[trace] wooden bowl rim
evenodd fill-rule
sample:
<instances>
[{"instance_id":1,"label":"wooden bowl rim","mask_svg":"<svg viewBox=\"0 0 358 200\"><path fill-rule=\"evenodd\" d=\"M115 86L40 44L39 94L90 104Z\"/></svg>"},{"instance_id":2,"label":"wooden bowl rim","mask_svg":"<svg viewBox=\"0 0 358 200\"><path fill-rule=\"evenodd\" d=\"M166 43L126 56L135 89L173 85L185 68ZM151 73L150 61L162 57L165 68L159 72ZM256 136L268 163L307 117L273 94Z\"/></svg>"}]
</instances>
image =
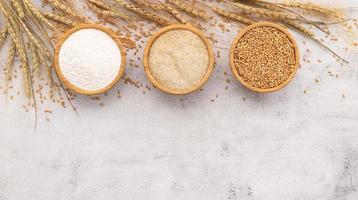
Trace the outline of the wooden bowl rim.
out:
<instances>
[{"instance_id":1,"label":"wooden bowl rim","mask_svg":"<svg viewBox=\"0 0 358 200\"><path fill-rule=\"evenodd\" d=\"M268 93L280 90L284 87L289 83L290 83L295 76L298 70L300 64L300 60L299 49L297 44L294 38L290 32L284 27L280 25L270 22L258 22L246 27L242 30L239 33L234 40L231 47L230 52L230 62L231 70L238 81L250 90L261 93ZM283 83L282 84L272 88L265 89L253 87L244 81L237 71L236 68L234 61L234 52L238 42L247 32L255 28L260 27L265 27L263 26L268 26L273 27L277 29L287 35L289 39L293 46L295 54L295 59L296 61L294 70L291 74L289 78Z\"/></svg>"},{"instance_id":2,"label":"wooden bowl rim","mask_svg":"<svg viewBox=\"0 0 358 200\"><path fill-rule=\"evenodd\" d=\"M143 62L144 68L145 73L150 82L157 88L167 93L175 95L179 95L188 94L194 92L203 86L207 82L211 75L213 71L214 65L214 56L212 47L210 42L202 32L198 29L190 25L174 24L175 25L170 25L163 28L156 32L149 40L144 50ZM174 30L178 29L183 30L187 30L192 32L199 36L204 43L208 51L209 61L206 73L202 78L197 84L190 88L182 89L170 89L163 86L154 78L151 72L149 64L149 55L151 48L153 44L161 35L165 33Z\"/></svg>"},{"instance_id":3,"label":"wooden bowl rim","mask_svg":"<svg viewBox=\"0 0 358 200\"><path fill-rule=\"evenodd\" d=\"M97 24L80 24L65 32L60 38L55 48L54 59L54 67L57 74L60 80L66 87L75 92L80 94L89 95L95 95L103 93L109 91L120 79L123 75L125 70L126 60L126 51L121 42L118 35L112 30L101 25ZM63 44L67 39L70 36L74 33L84 29L94 29L99 30L105 33L111 37L116 43L119 48L121 55L121 65L119 69L118 73L113 81L109 85L104 88L97 90L86 90L78 87L74 85L69 81L65 77L62 72L59 65L59 55L61 48Z\"/></svg>"}]
</instances>

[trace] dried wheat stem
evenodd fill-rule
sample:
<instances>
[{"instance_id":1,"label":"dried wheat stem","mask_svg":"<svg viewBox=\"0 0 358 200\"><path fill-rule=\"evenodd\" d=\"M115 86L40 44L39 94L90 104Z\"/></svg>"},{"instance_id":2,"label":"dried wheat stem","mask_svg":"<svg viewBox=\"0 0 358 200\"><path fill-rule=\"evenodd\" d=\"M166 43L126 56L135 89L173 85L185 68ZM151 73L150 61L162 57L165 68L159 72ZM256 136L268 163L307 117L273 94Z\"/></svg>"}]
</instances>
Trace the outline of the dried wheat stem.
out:
<instances>
[{"instance_id":1,"label":"dried wheat stem","mask_svg":"<svg viewBox=\"0 0 358 200\"><path fill-rule=\"evenodd\" d=\"M249 25L254 23L256 21L254 21L250 19L239 15L235 13L229 12L223 9L219 8L215 6L211 8L213 9L212 10L218 14L231 19L236 20L240 22L245 24L249 24Z\"/></svg>"},{"instance_id":2,"label":"dried wheat stem","mask_svg":"<svg viewBox=\"0 0 358 200\"><path fill-rule=\"evenodd\" d=\"M347 63L350 63L342 57L340 56L336 53L330 48L321 42L320 40L315 37L314 33L307 29L301 25L295 22L290 21L286 21L283 23L285 23L299 31L305 35L309 36L309 38L310 38L319 44L323 47L328 50L343 61Z\"/></svg>"},{"instance_id":3,"label":"dried wheat stem","mask_svg":"<svg viewBox=\"0 0 358 200\"><path fill-rule=\"evenodd\" d=\"M18 15L21 19L25 18L25 13L22 6L20 5L19 0L11 0L11 3L13 7L14 7Z\"/></svg>"},{"instance_id":4,"label":"dried wheat stem","mask_svg":"<svg viewBox=\"0 0 358 200\"><path fill-rule=\"evenodd\" d=\"M315 4L307 2L302 2L298 3L293 1L289 1L291 2L279 3L277 4L282 5L288 7L301 9L315 12L327 15L330 15L336 13L334 9L325 8L325 7Z\"/></svg>"},{"instance_id":5,"label":"dried wheat stem","mask_svg":"<svg viewBox=\"0 0 358 200\"><path fill-rule=\"evenodd\" d=\"M48 58L52 57L48 48L36 37L34 35L28 27L21 21L19 21L19 23L23 28L24 31L28 38L35 46L37 48L45 53L45 54Z\"/></svg>"},{"instance_id":6,"label":"dried wheat stem","mask_svg":"<svg viewBox=\"0 0 358 200\"><path fill-rule=\"evenodd\" d=\"M43 23L48 26L48 27L52 29L54 28L53 26L43 15L32 3L30 0L23 0L24 4L29 11L31 11L31 13L35 16L38 21Z\"/></svg>"},{"instance_id":7,"label":"dried wheat stem","mask_svg":"<svg viewBox=\"0 0 358 200\"><path fill-rule=\"evenodd\" d=\"M132 4L126 3L124 1L120 0L115 0L118 4L122 6L128 10L129 10L143 17L159 24L160 25L165 26L171 24L168 20L157 15L151 12L136 6Z\"/></svg>"},{"instance_id":8,"label":"dried wheat stem","mask_svg":"<svg viewBox=\"0 0 358 200\"><path fill-rule=\"evenodd\" d=\"M32 63L34 67L34 72L37 73L39 72L41 64L39 59L38 52L37 50L36 52L36 48L34 44L32 43L34 42L30 42L29 45L31 54L32 62Z\"/></svg>"},{"instance_id":9,"label":"dried wheat stem","mask_svg":"<svg viewBox=\"0 0 358 200\"><path fill-rule=\"evenodd\" d=\"M171 3L177 7L181 10L195 17L196 17L200 18L204 20L208 20L209 18L209 17L205 12L205 11L195 8L194 7L183 2L179 0L166 0Z\"/></svg>"},{"instance_id":10,"label":"dried wheat stem","mask_svg":"<svg viewBox=\"0 0 358 200\"><path fill-rule=\"evenodd\" d=\"M4 70L5 68L6 79L5 77L6 83L6 88L8 88L8 85L11 80L12 80L13 72L13 68L14 62L16 51L16 47L14 42L11 42L11 45L10 50L8 54L8 58Z\"/></svg>"},{"instance_id":11,"label":"dried wheat stem","mask_svg":"<svg viewBox=\"0 0 358 200\"><path fill-rule=\"evenodd\" d=\"M0 33L0 49L2 47L5 42L5 41L7 37L8 33L7 29L9 28L6 27L4 28L3 29Z\"/></svg>"},{"instance_id":12,"label":"dried wheat stem","mask_svg":"<svg viewBox=\"0 0 358 200\"><path fill-rule=\"evenodd\" d=\"M300 24L294 21L284 21L284 23L288 24L288 25L297 30L308 36L312 38L315 36L314 33Z\"/></svg>"},{"instance_id":13,"label":"dried wheat stem","mask_svg":"<svg viewBox=\"0 0 358 200\"><path fill-rule=\"evenodd\" d=\"M54 88L54 82L52 74L52 67L47 63L50 62L51 64L51 61L49 61L40 53L37 54L39 59L43 66L45 66L45 67L47 74L49 83L52 88Z\"/></svg>"},{"instance_id":14,"label":"dried wheat stem","mask_svg":"<svg viewBox=\"0 0 358 200\"><path fill-rule=\"evenodd\" d=\"M16 24L14 19L9 14L2 1L0 1L0 9L5 17L6 17L6 19L9 24L8 29L7 29L12 40L15 45L16 49L18 50L18 54L20 58L20 65L23 73L24 81L25 94L30 98L29 75L27 72L27 58L26 51L22 45L22 42L20 41L21 35L17 33L15 29L15 28L19 26Z\"/></svg>"},{"instance_id":15,"label":"dried wheat stem","mask_svg":"<svg viewBox=\"0 0 358 200\"><path fill-rule=\"evenodd\" d=\"M86 18L83 17L78 15L70 8L71 7L64 4L70 2L65 2L57 0L46 0L52 7L63 12L63 13L68 15L74 19L77 19L81 21L81 22L85 22L87 21Z\"/></svg>"},{"instance_id":16,"label":"dried wheat stem","mask_svg":"<svg viewBox=\"0 0 358 200\"><path fill-rule=\"evenodd\" d=\"M109 10L104 10L102 6L99 7L97 3L92 3L93 0L89 0L88 3L89 8L93 11L98 15L103 18L119 18L123 19L127 21L131 20L130 19L129 17L123 14L116 12L109 8Z\"/></svg>"},{"instance_id":17,"label":"dried wheat stem","mask_svg":"<svg viewBox=\"0 0 358 200\"><path fill-rule=\"evenodd\" d=\"M131 0L134 2L138 5L139 5L150 8L157 11L163 10L166 8L162 5L157 3L150 2L147 0Z\"/></svg>"},{"instance_id":18,"label":"dried wheat stem","mask_svg":"<svg viewBox=\"0 0 358 200\"><path fill-rule=\"evenodd\" d=\"M182 15L175 9L168 4L167 3L163 3L163 6L165 10L169 13L176 19L181 23L184 24L189 24L188 18L187 20L183 15Z\"/></svg>"},{"instance_id":19,"label":"dried wheat stem","mask_svg":"<svg viewBox=\"0 0 358 200\"><path fill-rule=\"evenodd\" d=\"M240 3L234 2L230 2L226 0L223 0L226 2L242 10L248 11L248 12L256 14L261 16L273 18L284 20L300 20L300 18L294 15L289 14L281 12L266 10L267 9L258 8L250 6Z\"/></svg>"},{"instance_id":20,"label":"dried wheat stem","mask_svg":"<svg viewBox=\"0 0 358 200\"><path fill-rule=\"evenodd\" d=\"M103 10L111 10L111 7L104 3L102 2L104 1L96 0L87 0L87 3L89 3L98 7L102 9Z\"/></svg>"},{"instance_id":21,"label":"dried wheat stem","mask_svg":"<svg viewBox=\"0 0 358 200\"><path fill-rule=\"evenodd\" d=\"M49 19L58 23L64 24L65 25L69 27L73 27L77 25L77 23L71 20L65 18L59 15L57 15L50 13L43 13L44 16Z\"/></svg>"},{"instance_id":22,"label":"dried wheat stem","mask_svg":"<svg viewBox=\"0 0 358 200\"><path fill-rule=\"evenodd\" d=\"M30 97L31 93L30 90L30 86L29 82L31 77L30 76L27 69L28 65L27 56L26 51L19 40L19 39L13 28L9 28L9 32L13 42L14 42L15 46L18 51L18 54L20 58L20 64L22 72L23 72L24 84L25 93L27 97Z\"/></svg>"}]
</instances>

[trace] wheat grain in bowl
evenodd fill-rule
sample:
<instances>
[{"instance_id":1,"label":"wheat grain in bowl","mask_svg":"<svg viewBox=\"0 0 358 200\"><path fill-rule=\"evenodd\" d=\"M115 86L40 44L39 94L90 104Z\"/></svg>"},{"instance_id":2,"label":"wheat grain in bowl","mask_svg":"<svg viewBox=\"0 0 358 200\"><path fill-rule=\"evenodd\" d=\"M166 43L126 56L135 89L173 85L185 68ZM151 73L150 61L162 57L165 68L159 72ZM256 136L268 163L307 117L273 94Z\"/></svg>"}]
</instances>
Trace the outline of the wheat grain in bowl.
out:
<instances>
[{"instance_id":1,"label":"wheat grain in bowl","mask_svg":"<svg viewBox=\"0 0 358 200\"><path fill-rule=\"evenodd\" d=\"M58 45L55 50L55 69L61 81L70 89L78 93L90 95L103 93L112 88L118 81L124 72L125 64L125 51L116 34L109 29L99 25L83 24L68 31L62 36Z\"/></svg>"},{"instance_id":2,"label":"wheat grain in bowl","mask_svg":"<svg viewBox=\"0 0 358 200\"><path fill-rule=\"evenodd\" d=\"M200 30L188 25L172 25L162 29L151 38L146 47L144 54L144 64L146 75L153 85L165 92L172 94L185 94L193 92L203 86L211 75L214 63L212 48L209 42L201 32Z\"/></svg>"},{"instance_id":3,"label":"wheat grain in bowl","mask_svg":"<svg viewBox=\"0 0 358 200\"><path fill-rule=\"evenodd\" d=\"M273 23L267 22L260 22L247 27L242 31L239 34L232 45L230 55L230 61L232 70L237 79L248 88L257 92L271 92L276 91L284 87L292 80L295 75L299 65L299 53L297 45L291 34L283 27Z\"/></svg>"}]
</instances>

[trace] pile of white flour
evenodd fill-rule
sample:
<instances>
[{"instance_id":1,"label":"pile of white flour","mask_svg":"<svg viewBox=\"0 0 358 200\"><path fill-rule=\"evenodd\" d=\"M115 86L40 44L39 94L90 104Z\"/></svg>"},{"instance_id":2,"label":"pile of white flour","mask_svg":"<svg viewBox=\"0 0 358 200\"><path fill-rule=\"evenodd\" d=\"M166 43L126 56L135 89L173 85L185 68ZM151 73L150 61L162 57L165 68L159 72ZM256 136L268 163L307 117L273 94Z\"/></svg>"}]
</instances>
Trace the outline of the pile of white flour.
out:
<instances>
[{"instance_id":1,"label":"pile of white flour","mask_svg":"<svg viewBox=\"0 0 358 200\"><path fill-rule=\"evenodd\" d=\"M89 91L96 91L104 88L111 84L119 73L122 61L120 49L114 39L106 33L96 29L83 29L74 33L67 38L62 45L59 54L59 66L62 73L69 82L81 89Z\"/></svg>"}]
</instances>

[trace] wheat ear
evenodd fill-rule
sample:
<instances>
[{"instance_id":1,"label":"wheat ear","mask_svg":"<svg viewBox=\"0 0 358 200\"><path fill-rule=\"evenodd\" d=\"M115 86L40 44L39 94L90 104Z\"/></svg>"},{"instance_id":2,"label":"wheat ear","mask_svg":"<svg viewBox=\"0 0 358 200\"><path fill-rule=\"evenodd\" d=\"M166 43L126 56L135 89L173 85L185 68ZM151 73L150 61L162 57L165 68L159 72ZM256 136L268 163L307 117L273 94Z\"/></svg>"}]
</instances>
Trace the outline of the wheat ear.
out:
<instances>
[{"instance_id":1,"label":"wheat ear","mask_svg":"<svg viewBox=\"0 0 358 200\"><path fill-rule=\"evenodd\" d=\"M134 2L139 5L150 8L157 11L163 10L166 8L162 5L157 3L150 2L147 0L131 0Z\"/></svg>"},{"instance_id":2,"label":"wheat ear","mask_svg":"<svg viewBox=\"0 0 358 200\"><path fill-rule=\"evenodd\" d=\"M236 20L242 23L247 24L249 25L254 23L256 21L254 21L250 19L239 15L235 13L229 12L223 9L219 8L215 6L211 8L213 9L212 10L218 14L231 19L234 20Z\"/></svg>"},{"instance_id":3,"label":"wheat ear","mask_svg":"<svg viewBox=\"0 0 358 200\"><path fill-rule=\"evenodd\" d=\"M201 18L201 19L205 20L205 21L209 19L209 16L204 12L206 11L200 10L183 2L179 0L166 0L177 7L181 10L195 17Z\"/></svg>"},{"instance_id":4,"label":"wheat ear","mask_svg":"<svg viewBox=\"0 0 358 200\"><path fill-rule=\"evenodd\" d=\"M50 13L43 13L44 16L49 19L58 23L63 24L69 27L73 27L77 25L77 23L71 20L65 18L59 15L57 15Z\"/></svg>"},{"instance_id":5,"label":"wheat ear","mask_svg":"<svg viewBox=\"0 0 358 200\"><path fill-rule=\"evenodd\" d=\"M128 16L120 13L118 12L112 11L114 10L109 7L108 7L104 4L95 0L88 0L88 4L87 4L89 7L91 9L100 16L104 18L120 18L125 20L128 21L130 20Z\"/></svg>"},{"instance_id":6,"label":"wheat ear","mask_svg":"<svg viewBox=\"0 0 358 200\"><path fill-rule=\"evenodd\" d=\"M342 57L340 56L336 53L330 48L324 44L318 39L315 37L314 33L304 27L298 23L296 22L288 21L283 22L295 29L299 31L303 34L309 36L309 38L310 38L319 44L323 47L328 50L343 61L347 63L350 63Z\"/></svg>"},{"instance_id":7,"label":"wheat ear","mask_svg":"<svg viewBox=\"0 0 358 200\"><path fill-rule=\"evenodd\" d=\"M7 31L8 27L7 29L6 25L0 33L0 49L2 47L5 42L6 39L8 34L8 29Z\"/></svg>"},{"instance_id":8,"label":"wheat ear","mask_svg":"<svg viewBox=\"0 0 358 200\"><path fill-rule=\"evenodd\" d=\"M44 16L32 3L30 0L23 0L24 4L29 11L35 16L37 20L43 23L48 26L48 27L52 29L54 28L53 26Z\"/></svg>"},{"instance_id":9,"label":"wheat ear","mask_svg":"<svg viewBox=\"0 0 358 200\"><path fill-rule=\"evenodd\" d=\"M25 13L22 6L20 4L18 0L11 0L11 3L13 7L14 7L18 15L21 19L25 18Z\"/></svg>"},{"instance_id":10,"label":"wheat ear","mask_svg":"<svg viewBox=\"0 0 358 200\"><path fill-rule=\"evenodd\" d=\"M183 15L182 15L175 9L168 4L167 3L163 3L163 6L165 10L169 13L176 19L181 23L184 24L189 24L188 18L187 20Z\"/></svg>"},{"instance_id":11,"label":"wheat ear","mask_svg":"<svg viewBox=\"0 0 358 200\"><path fill-rule=\"evenodd\" d=\"M159 24L160 25L165 26L171 24L168 20L157 15L151 12L136 6L132 4L125 3L124 1L120 0L115 0L118 4L122 6L128 10L129 10L143 17Z\"/></svg>"},{"instance_id":12,"label":"wheat ear","mask_svg":"<svg viewBox=\"0 0 358 200\"><path fill-rule=\"evenodd\" d=\"M11 42L11 45L10 50L8 54L8 58L4 70L5 68L6 80L6 88L8 88L8 85L11 80L12 80L13 70L14 61L16 52L16 47L14 43L15 42Z\"/></svg>"}]
</instances>

